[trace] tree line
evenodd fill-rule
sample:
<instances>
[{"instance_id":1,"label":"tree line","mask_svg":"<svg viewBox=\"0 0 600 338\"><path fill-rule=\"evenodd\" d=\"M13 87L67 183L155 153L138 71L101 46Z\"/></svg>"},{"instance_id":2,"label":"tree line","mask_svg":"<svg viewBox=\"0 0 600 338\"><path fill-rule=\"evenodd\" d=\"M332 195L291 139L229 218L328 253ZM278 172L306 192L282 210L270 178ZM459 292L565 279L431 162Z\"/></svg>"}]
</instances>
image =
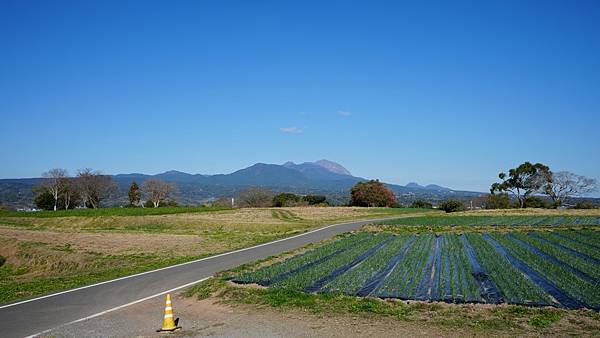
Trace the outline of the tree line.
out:
<instances>
[{"instance_id":1,"label":"tree line","mask_svg":"<svg viewBox=\"0 0 600 338\"><path fill-rule=\"evenodd\" d=\"M533 207L560 207L573 198L578 197L583 197L587 194L597 191L598 187L598 183L595 179L576 174L566 171L552 172L548 166L541 163L535 163L525 162L517 167L509 170L508 173L500 172L498 176L501 181L493 183L490 188L490 195L488 198L488 203L490 207L499 208L506 208L511 207L511 203L509 194L514 197L517 201L519 208ZM542 197L549 198L552 203L547 206Z\"/></svg>"},{"instance_id":2,"label":"tree line","mask_svg":"<svg viewBox=\"0 0 600 338\"><path fill-rule=\"evenodd\" d=\"M42 176L42 184L38 187L34 188L35 195L34 202L38 208L49 210L68 209L72 209L76 207L95 208L99 207L102 201L118 191L118 187L111 177L88 168L79 170L74 177L70 176L67 170L59 168L55 168L43 173Z\"/></svg>"},{"instance_id":3,"label":"tree line","mask_svg":"<svg viewBox=\"0 0 600 338\"><path fill-rule=\"evenodd\" d=\"M502 182L496 182L491 185L490 194L485 197L483 206L488 209L524 208L528 207L537 208L543 207L548 208L557 208L563 206L575 197L582 197L598 190L598 182L594 179L566 171L552 172L548 166L541 163L535 163L525 162L517 167L509 170L508 173L502 172L497 175ZM366 207L403 207L397 203L395 194L382 183L377 180L373 180L365 182L359 182L350 190L350 205ZM454 199L448 199L438 204L436 208L449 212L465 210L465 201ZM409 206L413 208L434 208L429 201L417 200ZM581 208L590 208L595 206L591 203L584 201L580 201L572 207ZM548 198L551 202L547 202ZM516 200L516 204L512 200Z\"/></svg>"},{"instance_id":4,"label":"tree line","mask_svg":"<svg viewBox=\"0 0 600 338\"><path fill-rule=\"evenodd\" d=\"M485 208L492 209L536 207L559 207L575 197L581 197L598 190L598 182L594 179L564 171L552 172L548 166L541 163L524 163L506 172L500 172L498 176L501 181L492 184L483 204ZM118 192L118 187L111 177L88 168L77 171L76 175L71 177L65 169L56 168L43 173L41 185L35 189L36 194L34 202L39 208L48 210L71 209L76 207L89 208L97 208L107 199ZM234 197L221 198L213 202L213 206L230 207L279 207L321 205L329 205L326 196L309 194L304 196L291 193L276 193L260 187L251 187L237 193ZM176 202L170 199L177 190L177 186L173 183L155 179L148 179L140 186L135 182L131 183L128 192L129 207L148 207L175 206ZM397 202L395 193L379 180L372 180L356 183L350 190L350 206L369 207L403 207ZM450 199L440 203L437 207L448 212L465 210L464 201ZM417 199L410 207L417 208L433 208L431 202ZM549 199L552 204L548 204L544 198Z\"/></svg>"},{"instance_id":5,"label":"tree line","mask_svg":"<svg viewBox=\"0 0 600 338\"><path fill-rule=\"evenodd\" d=\"M306 195L300 195L288 192L277 193L261 187L250 187L234 194L234 197L223 197L218 199L211 203L212 206L223 207L259 208L270 207L287 207L310 206L330 206L327 196L310 194Z\"/></svg>"},{"instance_id":6,"label":"tree line","mask_svg":"<svg viewBox=\"0 0 600 338\"><path fill-rule=\"evenodd\" d=\"M78 170L75 176L70 176L66 169L54 168L42 173L42 183L34 189L34 203L39 209L50 210L81 208L88 208L95 209L100 207L104 201L117 194L119 190L118 186L110 176L89 168ZM154 179L144 181L141 187L133 181L128 191L129 207L158 207L164 205L167 200L176 190L176 184ZM145 196L146 202L141 201ZM169 200L170 205L174 203Z\"/></svg>"}]
</instances>

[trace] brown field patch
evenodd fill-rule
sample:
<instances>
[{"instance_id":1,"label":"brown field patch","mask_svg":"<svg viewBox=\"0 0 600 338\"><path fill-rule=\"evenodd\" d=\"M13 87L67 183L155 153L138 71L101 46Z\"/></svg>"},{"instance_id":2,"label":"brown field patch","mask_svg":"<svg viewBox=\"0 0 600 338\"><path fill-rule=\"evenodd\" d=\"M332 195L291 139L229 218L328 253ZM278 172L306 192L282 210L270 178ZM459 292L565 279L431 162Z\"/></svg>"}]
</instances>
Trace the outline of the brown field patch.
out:
<instances>
[{"instance_id":1,"label":"brown field patch","mask_svg":"<svg viewBox=\"0 0 600 338\"><path fill-rule=\"evenodd\" d=\"M2 227L0 227L0 236L17 241L34 242L57 246L67 246L75 250L101 253L106 254L151 253L163 252L167 251L179 256L196 255L205 251L211 251L206 246L207 242L202 237L195 235L174 235L152 234L109 233L98 233L78 232L72 233L48 231L40 231L24 230Z\"/></svg>"}]
</instances>

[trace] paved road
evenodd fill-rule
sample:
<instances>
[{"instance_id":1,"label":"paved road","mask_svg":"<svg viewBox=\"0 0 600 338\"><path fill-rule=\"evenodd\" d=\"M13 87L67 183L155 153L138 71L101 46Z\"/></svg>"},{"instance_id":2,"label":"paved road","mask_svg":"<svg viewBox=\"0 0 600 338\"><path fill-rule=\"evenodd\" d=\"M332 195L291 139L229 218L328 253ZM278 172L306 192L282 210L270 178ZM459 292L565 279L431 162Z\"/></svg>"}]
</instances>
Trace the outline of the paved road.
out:
<instances>
[{"instance_id":1,"label":"paved road","mask_svg":"<svg viewBox=\"0 0 600 338\"><path fill-rule=\"evenodd\" d=\"M14 304L0 307L0 335L4 337L22 337L39 333L68 323L99 314L130 303L157 296L166 291L176 289L211 276L218 272L301 247L313 242L321 241L341 233L355 230L366 224L383 219L334 224L299 235L249 248L206 258L200 260L123 278L90 286Z\"/></svg>"}]
</instances>

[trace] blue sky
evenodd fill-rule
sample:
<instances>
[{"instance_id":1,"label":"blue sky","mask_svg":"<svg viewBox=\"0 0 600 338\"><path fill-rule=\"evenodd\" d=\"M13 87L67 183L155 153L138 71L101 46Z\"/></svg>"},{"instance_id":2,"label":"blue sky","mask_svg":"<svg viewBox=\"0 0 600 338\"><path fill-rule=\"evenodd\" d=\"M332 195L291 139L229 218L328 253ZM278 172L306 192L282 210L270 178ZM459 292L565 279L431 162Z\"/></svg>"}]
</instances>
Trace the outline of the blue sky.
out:
<instances>
[{"instance_id":1,"label":"blue sky","mask_svg":"<svg viewBox=\"0 0 600 338\"><path fill-rule=\"evenodd\" d=\"M33 177L52 167L76 168L91 167L109 173L145 172L156 173L172 169L195 173L227 173L258 162L274 163L310 161L325 158L342 163L355 175L404 184L411 181L442 184L457 189L486 190L499 172L527 160L544 162L555 170L566 170L600 179L600 1L525 1L471 2L439 1L428 2L230 1L5 1L0 2L0 178Z\"/></svg>"}]
</instances>

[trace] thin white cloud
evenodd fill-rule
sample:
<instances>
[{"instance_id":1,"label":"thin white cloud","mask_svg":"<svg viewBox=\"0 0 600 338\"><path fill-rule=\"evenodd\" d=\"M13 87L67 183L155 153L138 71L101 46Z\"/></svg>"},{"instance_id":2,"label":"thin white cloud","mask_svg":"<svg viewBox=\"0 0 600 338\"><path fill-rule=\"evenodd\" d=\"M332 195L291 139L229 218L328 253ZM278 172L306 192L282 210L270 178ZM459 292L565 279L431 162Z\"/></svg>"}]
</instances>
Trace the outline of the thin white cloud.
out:
<instances>
[{"instance_id":1,"label":"thin white cloud","mask_svg":"<svg viewBox=\"0 0 600 338\"><path fill-rule=\"evenodd\" d=\"M351 112L345 111L338 111L337 115L338 114L340 116L344 117L348 117L352 115Z\"/></svg>"},{"instance_id":2,"label":"thin white cloud","mask_svg":"<svg viewBox=\"0 0 600 338\"><path fill-rule=\"evenodd\" d=\"M280 128L280 131L287 134L297 134L302 132L302 130L296 127L284 127Z\"/></svg>"}]
</instances>

